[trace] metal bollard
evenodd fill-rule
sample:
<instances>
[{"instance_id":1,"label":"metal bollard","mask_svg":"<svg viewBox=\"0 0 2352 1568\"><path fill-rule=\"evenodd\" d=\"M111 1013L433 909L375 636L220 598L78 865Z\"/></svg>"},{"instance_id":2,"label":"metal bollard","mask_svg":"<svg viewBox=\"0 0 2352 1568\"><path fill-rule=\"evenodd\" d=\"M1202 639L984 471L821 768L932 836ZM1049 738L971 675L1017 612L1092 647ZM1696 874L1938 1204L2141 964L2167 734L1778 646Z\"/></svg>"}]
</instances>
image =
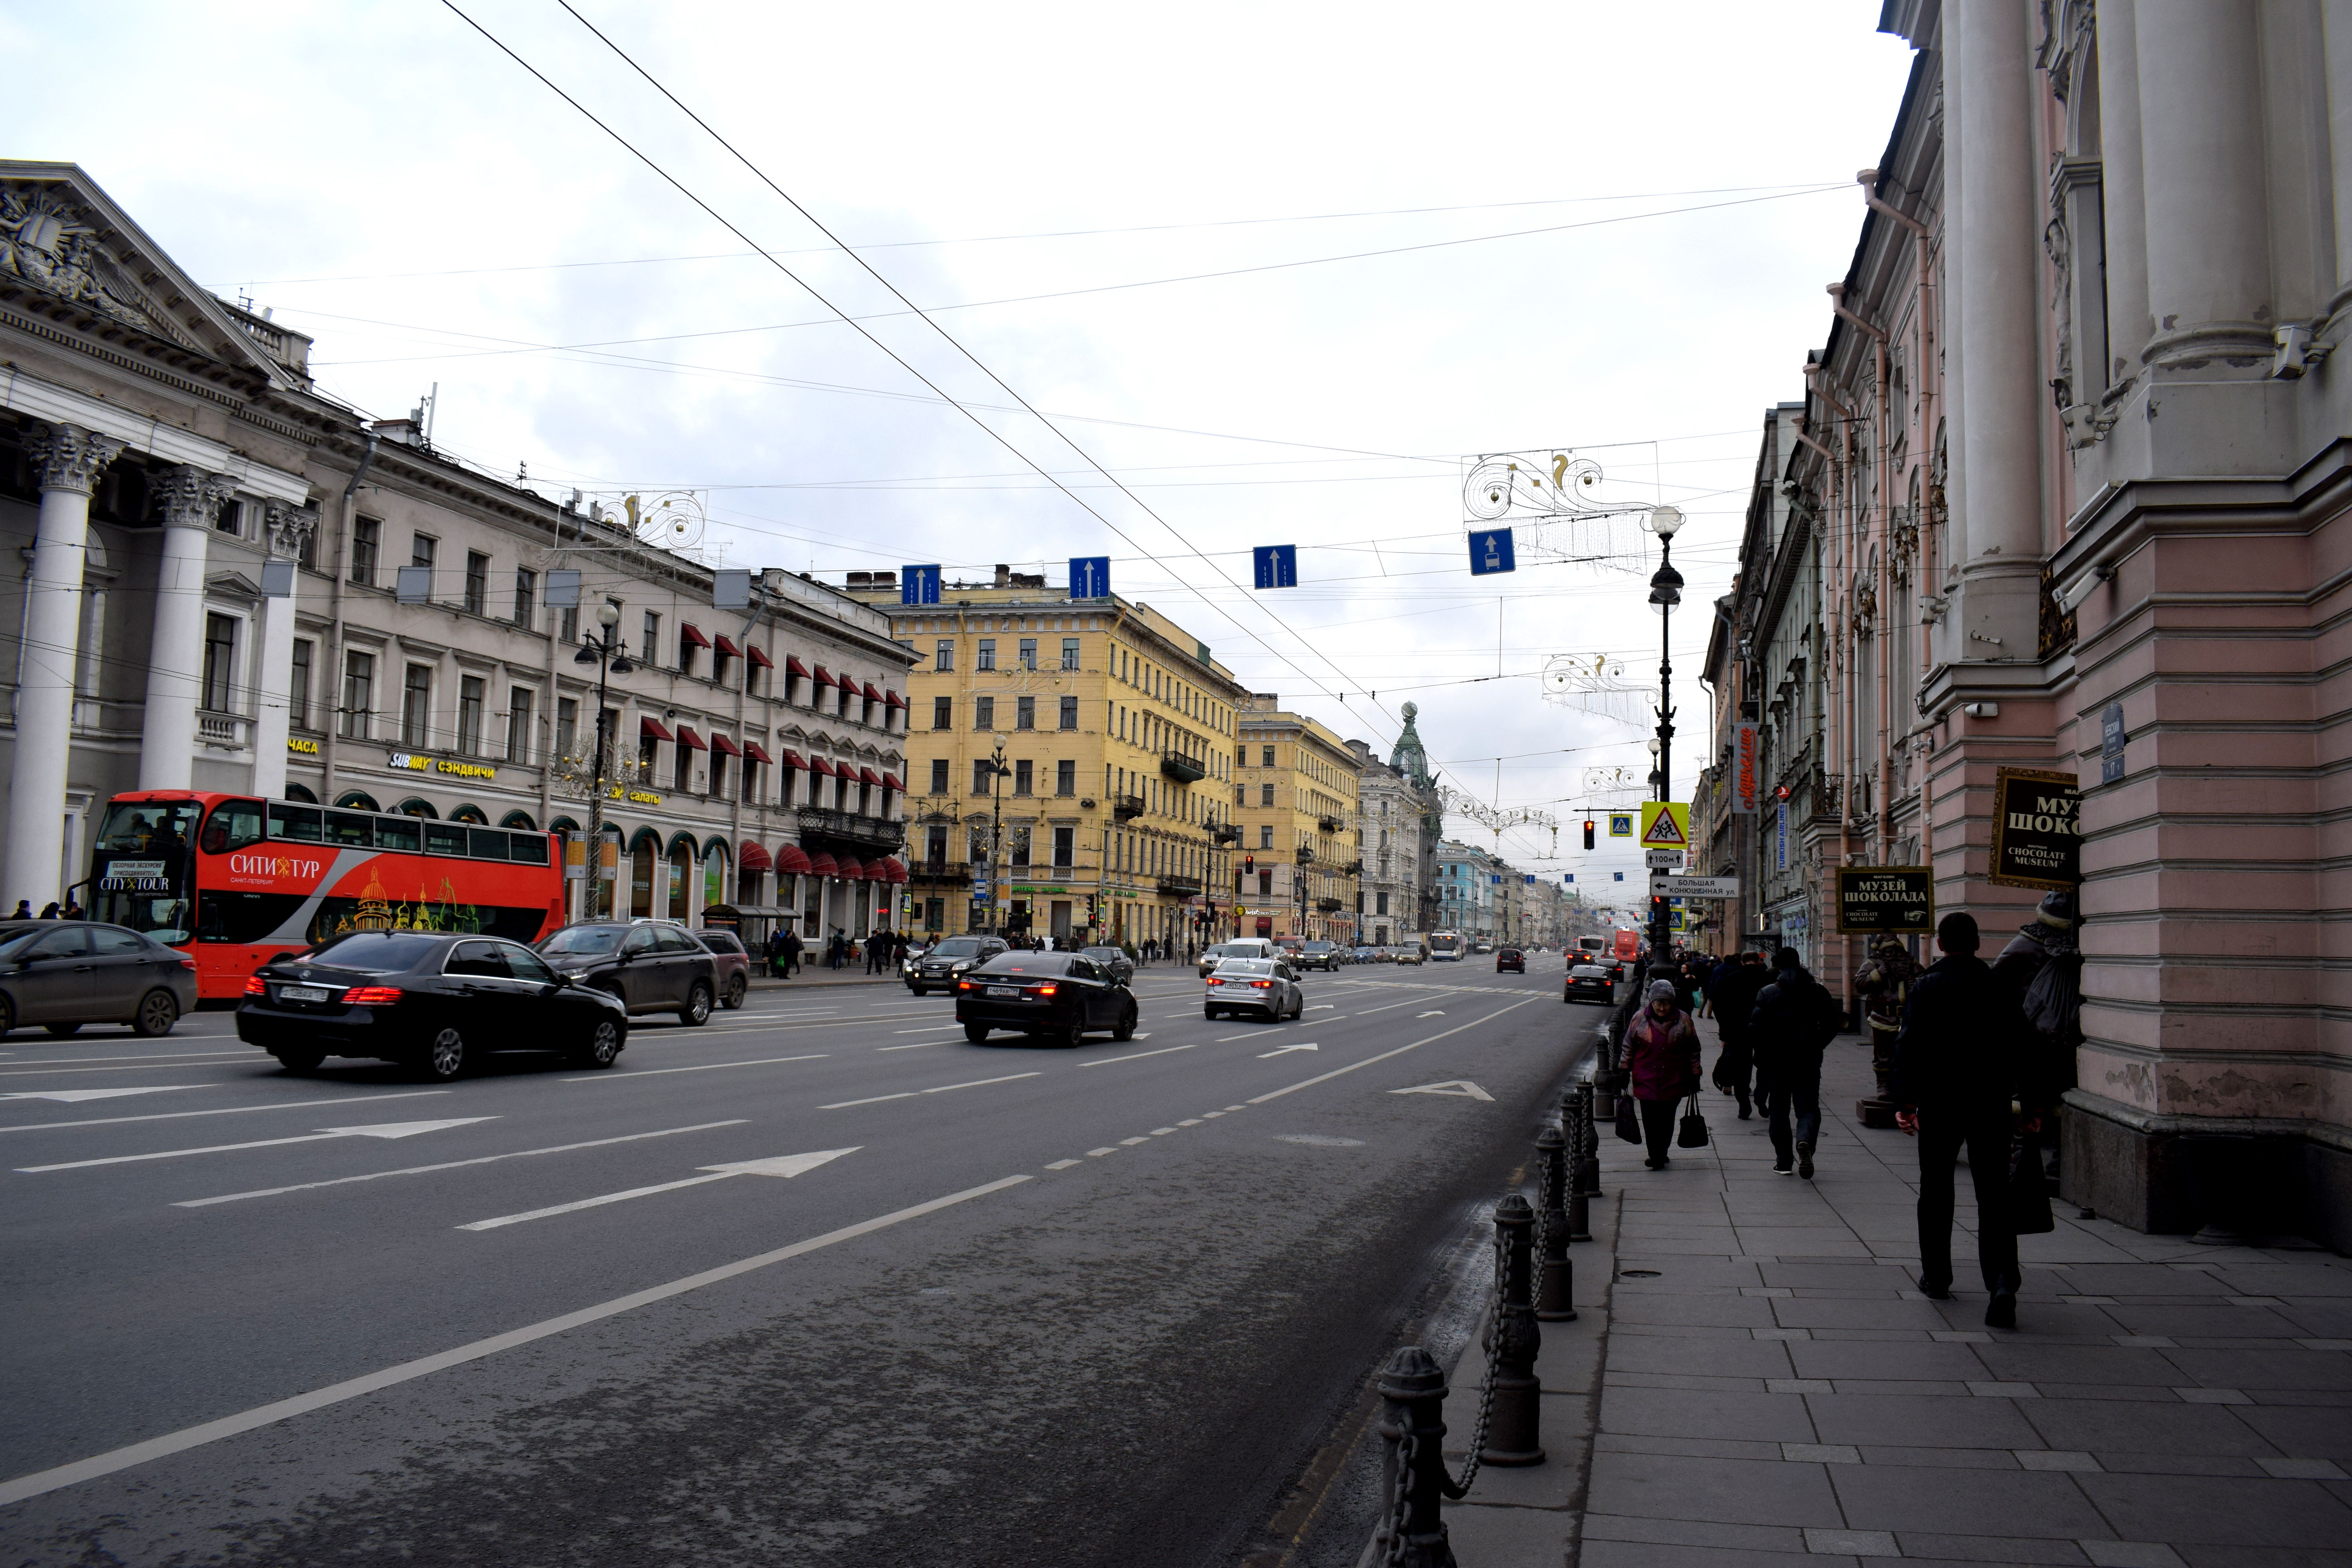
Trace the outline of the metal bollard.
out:
<instances>
[{"instance_id":1,"label":"metal bollard","mask_svg":"<svg viewBox=\"0 0 2352 1568\"><path fill-rule=\"evenodd\" d=\"M1498 1295L1492 1322L1488 1375L1490 1416L1478 1458L1483 1464L1505 1467L1533 1466L1543 1462L1545 1456L1539 1441L1540 1384L1533 1367L1541 1342L1532 1296L1531 1234L1536 1215L1522 1194L1507 1194L1495 1213Z\"/></svg>"},{"instance_id":2,"label":"metal bollard","mask_svg":"<svg viewBox=\"0 0 2352 1568\"><path fill-rule=\"evenodd\" d=\"M1600 1197L1602 1194L1599 1154L1600 1140L1596 1106L1597 1093L1590 1084L1580 1089L1582 1142L1574 1173L1574 1188L1585 1197ZM1589 1230L1580 1227L1578 1233L1580 1240L1589 1238Z\"/></svg>"},{"instance_id":3,"label":"metal bollard","mask_svg":"<svg viewBox=\"0 0 2352 1568\"><path fill-rule=\"evenodd\" d=\"M1563 1205L1567 1180L1566 1141L1558 1126L1547 1121L1534 1141L1538 1152L1538 1201L1542 1217L1540 1273L1536 1290L1535 1315L1539 1321L1573 1321L1578 1315L1573 1304L1573 1270L1568 1253L1571 1226Z\"/></svg>"},{"instance_id":4,"label":"metal bollard","mask_svg":"<svg viewBox=\"0 0 2352 1568\"><path fill-rule=\"evenodd\" d=\"M1370 1561L1386 1568L1456 1568L1440 1511L1444 1480L1443 1404L1449 1389L1444 1372L1419 1345L1408 1345L1397 1350L1375 1384L1386 1405L1379 1430L1383 1440L1383 1509Z\"/></svg>"}]
</instances>

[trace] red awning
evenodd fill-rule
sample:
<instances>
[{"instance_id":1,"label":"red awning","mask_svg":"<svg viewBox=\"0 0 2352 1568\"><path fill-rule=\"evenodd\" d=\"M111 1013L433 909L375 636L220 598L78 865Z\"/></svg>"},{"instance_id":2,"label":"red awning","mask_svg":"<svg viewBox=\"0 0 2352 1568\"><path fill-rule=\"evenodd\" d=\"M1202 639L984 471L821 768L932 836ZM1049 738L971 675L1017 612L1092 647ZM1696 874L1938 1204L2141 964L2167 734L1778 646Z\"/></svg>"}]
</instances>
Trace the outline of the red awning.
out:
<instances>
[{"instance_id":1,"label":"red awning","mask_svg":"<svg viewBox=\"0 0 2352 1568\"><path fill-rule=\"evenodd\" d=\"M886 701L884 693L869 681L863 686L863 696L867 701L879 702Z\"/></svg>"},{"instance_id":2,"label":"red awning","mask_svg":"<svg viewBox=\"0 0 2352 1568\"><path fill-rule=\"evenodd\" d=\"M879 863L885 881L895 884L903 884L908 880L908 870L902 862L895 858L887 858Z\"/></svg>"},{"instance_id":3,"label":"red awning","mask_svg":"<svg viewBox=\"0 0 2352 1568\"><path fill-rule=\"evenodd\" d=\"M795 845L786 844L779 846L774 858L774 868L779 875L791 874L807 874L811 868L810 859L803 850Z\"/></svg>"},{"instance_id":4,"label":"red awning","mask_svg":"<svg viewBox=\"0 0 2352 1568\"><path fill-rule=\"evenodd\" d=\"M744 658L743 651L725 634L716 636L715 646L717 651L737 658Z\"/></svg>"},{"instance_id":5,"label":"red awning","mask_svg":"<svg viewBox=\"0 0 2352 1568\"><path fill-rule=\"evenodd\" d=\"M742 756L744 752L726 735L714 733L710 740L711 749L716 752L733 756Z\"/></svg>"},{"instance_id":6,"label":"red awning","mask_svg":"<svg viewBox=\"0 0 2352 1568\"><path fill-rule=\"evenodd\" d=\"M892 879L889 874L889 868L896 862L869 860L865 865L866 880L876 883L889 883Z\"/></svg>"},{"instance_id":7,"label":"red awning","mask_svg":"<svg viewBox=\"0 0 2352 1568\"><path fill-rule=\"evenodd\" d=\"M755 842L746 840L739 847L739 868L745 872L764 873L772 868L771 857L765 848Z\"/></svg>"},{"instance_id":8,"label":"red awning","mask_svg":"<svg viewBox=\"0 0 2352 1568\"><path fill-rule=\"evenodd\" d=\"M859 684L854 678L845 671L836 678L836 683L841 689L856 694L859 689Z\"/></svg>"},{"instance_id":9,"label":"red awning","mask_svg":"<svg viewBox=\"0 0 2352 1568\"><path fill-rule=\"evenodd\" d=\"M871 768L861 767L858 771L858 780L867 785L879 787L883 782L880 776Z\"/></svg>"},{"instance_id":10,"label":"red awning","mask_svg":"<svg viewBox=\"0 0 2352 1568\"><path fill-rule=\"evenodd\" d=\"M820 852L808 858L808 874L827 877L838 875L838 868L834 859L829 854Z\"/></svg>"},{"instance_id":11,"label":"red awning","mask_svg":"<svg viewBox=\"0 0 2352 1568\"><path fill-rule=\"evenodd\" d=\"M834 678L824 666L820 664L815 667L814 678L819 685L833 685Z\"/></svg>"},{"instance_id":12,"label":"red awning","mask_svg":"<svg viewBox=\"0 0 2352 1568\"><path fill-rule=\"evenodd\" d=\"M743 745L743 754L751 761L763 764L772 764L772 761L761 743L755 741L747 741Z\"/></svg>"},{"instance_id":13,"label":"red awning","mask_svg":"<svg viewBox=\"0 0 2352 1568\"><path fill-rule=\"evenodd\" d=\"M707 648L711 646L708 637L697 627L689 623L681 623L680 631L681 640L686 643Z\"/></svg>"},{"instance_id":14,"label":"red awning","mask_svg":"<svg viewBox=\"0 0 2352 1568\"><path fill-rule=\"evenodd\" d=\"M679 743L691 749L708 751L709 747L691 726L681 724L677 727L677 739Z\"/></svg>"},{"instance_id":15,"label":"red awning","mask_svg":"<svg viewBox=\"0 0 2352 1568\"><path fill-rule=\"evenodd\" d=\"M808 668L796 658L788 654L786 659L787 675L806 678L811 674Z\"/></svg>"},{"instance_id":16,"label":"red awning","mask_svg":"<svg viewBox=\"0 0 2352 1568\"><path fill-rule=\"evenodd\" d=\"M887 692L885 699L886 707L904 709L908 707L907 700L895 691Z\"/></svg>"},{"instance_id":17,"label":"red awning","mask_svg":"<svg viewBox=\"0 0 2352 1568\"><path fill-rule=\"evenodd\" d=\"M676 739L659 720L648 715L641 717L641 735L666 742Z\"/></svg>"},{"instance_id":18,"label":"red awning","mask_svg":"<svg viewBox=\"0 0 2352 1568\"><path fill-rule=\"evenodd\" d=\"M773 665L768 655L755 643L748 648L746 656L750 663L755 667L773 669Z\"/></svg>"},{"instance_id":19,"label":"red awning","mask_svg":"<svg viewBox=\"0 0 2352 1568\"><path fill-rule=\"evenodd\" d=\"M782 765L788 768L804 770L808 768L808 763L796 752L789 748L784 748L782 754Z\"/></svg>"},{"instance_id":20,"label":"red awning","mask_svg":"<svg viewBox=\"0 0 2352 1568\"><path fill-rule=\"evenodd\" d=\"M905 786L895 774L885 773L882 777L883 787L887 790L905 794Z\"/></svg>"},{"instance_id":21,"label":"red awning","mask_svg":"<svg viewBox=\"0 0 2352 1568\"><path fill-rule=\"evenodd\" d=\"M835 767L824 758L813 756L808 760L808 765L811 772L815 774L828 777L836 776Z\"/></svg>"},{"instance_id":22,"label":"red awning","mask_svg":"<svg viewBox=\"0 0 2352 1568\"><path fill-rule=\"evenodd\" d=\"M861 880L865 879L865 872L862 865L854 856L843 855L836 859L836 874L845 879L853 880Z\"/></svg>"}]
</instances>

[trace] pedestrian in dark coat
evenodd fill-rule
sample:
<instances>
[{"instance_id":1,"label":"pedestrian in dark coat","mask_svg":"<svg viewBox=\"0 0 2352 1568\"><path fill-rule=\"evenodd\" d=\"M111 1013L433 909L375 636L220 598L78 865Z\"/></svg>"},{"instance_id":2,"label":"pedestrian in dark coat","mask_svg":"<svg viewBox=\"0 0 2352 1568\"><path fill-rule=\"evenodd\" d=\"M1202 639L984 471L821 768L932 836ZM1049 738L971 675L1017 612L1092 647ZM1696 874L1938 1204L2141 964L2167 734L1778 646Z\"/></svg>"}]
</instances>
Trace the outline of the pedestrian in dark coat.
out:
<instances>
[{"instance_id":1,"label":"pedestrian in dark coat","mask_svg":"<svg viewBox=\"0 0 2352 1568\"><path fill-rule=\"evenodd\" d=\"M1759 994L1773 978L1759 952L1748 951L1719 971L1711 994L1721 1047L1712 1078L1717 1089L1735 1097L1740 1120L1750 1117L1754 1059L1748 1027Z\"/></svg>"},{"instance_id":2,"label":"pedestrian in dark coat","mask_svg":"<svg viewBox=\"0 0 2352 1568\"><path fill-rule=\"evenodd\" d=\"M788 927L784 934L782 945L784 974L788 977L801 973L804 943L798 931Z\"/></svg>"},{"instance_id":3,"label":"pedestrian in dark coat","mask_svg":"<svg viewBox=\"0 0 2352 1568\"><path fill-rule=\"evenodd\" d=\"M1759 991L1747 1034L1765 1100L1776 1173L1811 1179L1821 1122L1819 1094L1822 1053L1842 1022L1842 1011L1835 998L1803 968L1798 950L1783 946L1774 953L1775 976Z\"/></svg>"},{"instance_id":4,"label":"pedestrian in dark coat","mask_svg":"<svg viewBox=\"0 0 2352 1568\"><path fill-rule=\"evenodd\" d=\"M1680 1100L1697 1092L1700 1082L1701 1051L1698 1035L1689 1014L1679 1006L1673 980L1662 977L1651 984L1644 1005L1637 1012L1619 1041L1619 1066L1629 1075L1647 1147L1646 1167L1654 1171L1666 1166L1675 1109Z\"/></svg>"},{"instance_id":5,"label":"pedestrian in dark coat","mask_svg":"<svg viewBox=\"0 0 2352 1568\"><path fill-rule=\"evenodd\" d=\"M1955 1163L1963 1146L1968 1152L1976 1199L1979 1268L1990 1298L1985 1321L1994 1327L2013 1328L2021 1274L2014 1223L2008 1207L2007 1184L2014 1116L2011 1109L2030 1029L2014 990L1977 956L1979 932L1971 916L1956 911L1939 921L1937 941L1943 956L1916 983L1895 1048L1892 1082L1899 1125L1918 1138L1920 1171L1917 1214L1924 1294L1948 1300L1952 1283L1951 1237L1955 1205Z\"/></svg>"}]
</instances>

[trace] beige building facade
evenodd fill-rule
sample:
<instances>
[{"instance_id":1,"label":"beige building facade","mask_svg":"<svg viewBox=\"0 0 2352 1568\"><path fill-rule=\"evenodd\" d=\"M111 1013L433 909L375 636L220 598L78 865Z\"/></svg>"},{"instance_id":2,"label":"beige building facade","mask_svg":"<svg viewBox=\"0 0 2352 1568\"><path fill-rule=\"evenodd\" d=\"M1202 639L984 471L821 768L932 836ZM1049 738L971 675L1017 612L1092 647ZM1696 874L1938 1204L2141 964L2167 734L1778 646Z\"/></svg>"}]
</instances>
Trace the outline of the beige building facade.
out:
<instances>
[{"instance_id":1,"label":"beige building facade","mask_svg":"<svg viewBox=\"0 0 2352 1568\"><path fill-rule=\"evenodd\" d=\"M1359 757L1338 735L1309 716L1282 710L1277 694L1255 694L1240 717L1234 819L1243 831L1236 855L1245 863L1234 885L1238 934L1331 941L1350 945L1364 940L1359 909L1364 833L1360 809Z\"/></svg>"}]
</instances>

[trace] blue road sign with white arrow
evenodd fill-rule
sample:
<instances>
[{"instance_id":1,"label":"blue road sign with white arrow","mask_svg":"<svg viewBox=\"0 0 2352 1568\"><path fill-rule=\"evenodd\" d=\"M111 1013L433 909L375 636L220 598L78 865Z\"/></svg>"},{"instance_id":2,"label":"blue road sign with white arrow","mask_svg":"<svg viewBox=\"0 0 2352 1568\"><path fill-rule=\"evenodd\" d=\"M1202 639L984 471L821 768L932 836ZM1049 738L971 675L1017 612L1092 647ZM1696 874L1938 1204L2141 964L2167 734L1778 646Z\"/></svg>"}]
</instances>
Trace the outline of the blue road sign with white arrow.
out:
<instances>
[{"instance_id":1,"label":"blue road sign with white arrow","mask_svg":"<svg viewBox=\"0 0 2352 1568\"><path fill-rule=\"evenodd\" d=\"M905 565L901 571L902 605L935 605L940 603L941 568L940 564Z\"/></svg>"},{"instance_id":2,"label":"blue road sign with white arrow","mask_svg":"<svg viewBox=\"0 0 2352 1568\"><path fill-rule=\"evenodd\" d=\"M1107 597L1110 595L1109 579L1109 556L1069 558L1069 592L1072 599L1088 599Z\"/></svg>"},{"instance_id":3,"label":"blue road sign with white arrow","mask_svg":"<svg viewBox=\"0 0 2352 1568\"><path fill-rule=\"evenodd\" d=\"M1475 531L1469 534L1470 564L1472 574L1480 575L1516 571L1513 534L1511 528Z\"/></svg>"},{"instance_id":4,"label":"blue road sign with white arrow","mask_svg":"<svg viewBox=\"0 0 2352 1568\"><path fill-rule=\"evenodd\" d=\"M1261 589L1297 586L1297 547L1293 545L1255 546L1253 551L1255 569L1255 587Z\"/></svg>"}]
</instances>

